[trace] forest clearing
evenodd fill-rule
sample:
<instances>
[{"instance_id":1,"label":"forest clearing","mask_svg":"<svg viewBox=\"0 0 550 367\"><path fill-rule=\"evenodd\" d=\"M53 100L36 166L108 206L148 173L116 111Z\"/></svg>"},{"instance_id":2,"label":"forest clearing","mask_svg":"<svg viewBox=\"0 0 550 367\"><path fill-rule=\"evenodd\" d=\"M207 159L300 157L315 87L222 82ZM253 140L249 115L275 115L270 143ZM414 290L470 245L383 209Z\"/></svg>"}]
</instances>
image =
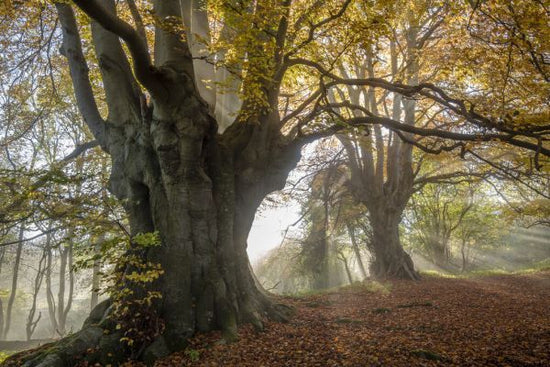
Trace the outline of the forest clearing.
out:
<instances>
[{"instance_id":1,"label":"forest clearing","mask_svg":"<svg viewBox=\"0 0 550 367\"><path fill-rule=\"evenodd\" d=\"M425 274L420 282L403 280L380 283L369 281L319 293L292 297L280 297L279 301L292 306L296 312L288 323L267 322L264 331L257 331L249 324L239 329L239 340L232 344L220 344L221 334L216 332L194 336L186 349L156 362L156 366L377 366L547 366L550 362L550 270L522 274L476 275L459 278ZM146 366L137 362L128 362L123 366Z\"/></svg>"},{"instance_id":2,"label":"forest clearing","mask_svg":"<svg viewBox=\"0 0 550 367\"><path fill-rule=\"evenodd\" d=\"M321 294L280 299L296 308L296 313L288 324L268 323L264 332L256 332L249 326L241 328L239 342L229 345L216 345L220 334L201 335L194 338L187 350L158 362L156 366L190 365L195 366L476 366L547 366L550 362L550 270L529 274L476 276L460 279L426 275L421 282L400 280L383 283L364 283Z\"/></svg>"}]
</instances>

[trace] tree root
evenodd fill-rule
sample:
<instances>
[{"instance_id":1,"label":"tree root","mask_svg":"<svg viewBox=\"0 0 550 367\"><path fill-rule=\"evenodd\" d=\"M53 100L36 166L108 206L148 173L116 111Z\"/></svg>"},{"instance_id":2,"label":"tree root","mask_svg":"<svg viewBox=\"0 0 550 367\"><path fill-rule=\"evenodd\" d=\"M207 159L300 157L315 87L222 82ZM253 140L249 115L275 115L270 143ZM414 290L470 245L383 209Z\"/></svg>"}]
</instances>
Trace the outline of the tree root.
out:
<instances>
[{"instance_id":1,"label":"tree root","mask_svg":"<svg viewBox=\"0 0 550 367\"><path fill-rule=\"evenodd\" d=\"M122 333L116 330L115 323L108 318L111 302L105 300L94 309L84 323L81 330L56 342L44 345L37 348L12 355L4 362L3 366L12 367L16 366L29 367L59 367L74 366L80 363L90 365L97 363L104 365L117 365L125 361L125 355L120 351ZM240 322L251 323L258 331L263 330L265 318L279 322L288 322L294 312L293 308L283 304L275 303L267 294L259 293L254 301L247 305ZM154 361L175 352L162 334L139 353L139 358L148 365L153 365ZM230 343L237 340L237 328L231 328L231 330L222 330L223 342Z\"/></svg>"}]
</instances>

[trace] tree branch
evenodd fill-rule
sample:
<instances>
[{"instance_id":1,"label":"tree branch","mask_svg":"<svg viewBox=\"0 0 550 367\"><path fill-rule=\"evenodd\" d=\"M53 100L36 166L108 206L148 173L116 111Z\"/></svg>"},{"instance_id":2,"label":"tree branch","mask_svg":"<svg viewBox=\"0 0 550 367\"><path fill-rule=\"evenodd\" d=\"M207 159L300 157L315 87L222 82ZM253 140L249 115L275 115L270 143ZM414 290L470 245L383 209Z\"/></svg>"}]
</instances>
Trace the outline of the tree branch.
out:
<instances>
[{"instance_id":1,"label":"tree branch","mask_svg":"<svg viewBox=\"0 0 550 367\"><path fill-rule=\"evenodd\" d=\"M104 150L109 151L106 142L106 125L100 114L96 104L92 88L89 77L89 70L84 56L82 51L81 42L75 17L72 9L69 5L60 3L55 4L57 10L62 28L63 38L62 54L66 55L69 65L70 73L78 108L83 118L93 134Z\"/></svg>"},{"instance_id":2,"label":"tree branch","mask_svg":"<svg viewBox=\"0 0 550 367\"><path fill-rule=\"evenodd\" d=\"M137 31L129 24L119 18L107 10L95 0L73 0L74 3L89 16L107 30L117 35L125 41L132 56L135 74L138 80L153 94L157 95L166 93L155 74L155 69L151 61L151 58L146 44Z\"/></svg>"}]
</instances>

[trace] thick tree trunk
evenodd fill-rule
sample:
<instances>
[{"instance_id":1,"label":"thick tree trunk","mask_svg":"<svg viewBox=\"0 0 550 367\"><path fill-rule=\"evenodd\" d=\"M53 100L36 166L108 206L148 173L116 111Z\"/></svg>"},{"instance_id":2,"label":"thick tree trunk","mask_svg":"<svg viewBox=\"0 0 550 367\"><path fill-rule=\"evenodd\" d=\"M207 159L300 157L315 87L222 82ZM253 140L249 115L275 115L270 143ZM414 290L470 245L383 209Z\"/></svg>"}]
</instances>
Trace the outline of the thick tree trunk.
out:
<instances>
[{"instance_id":1,"label":"thick tree trunk","mask_svg":"<svg viewBox=\"0 0 550 367\"><path fill-rule=\"evenodd\" d=\"M237 338L237 324L251 323L261 330L265 317L281 321L288 319L290 309L274 303L255 281L246 252L248 235L257 209L266 194L283 184L289 169L277 179L270 177L256 184L246 184L254 181L234 163L234 155L213 134L210 141L206 142L191 135L192 131L180 134L181 138L176 139L163 133L162 129L169 128L159 122L154 131L153 146L148 149L134 145L121 150L133 150L125 162L121 157L113 156L112 190L125 203L131 225L132 235L158 231L162 244L139 253L143 260L160 264L164 274L146 290L158 291L163 297L156 305L155 311L164 324L164 331L149 347L145 346L137 356L149 361L185 347L187 339L196 332L221 329L224 339L231 341ZM65 345L56 357L48 357L60 365L68 365L84 346L88 348L100 346L97 355L88 355L87 359L105 364L117 362L111 358L121 354L112 352L119 348L121 334L112 328L107 335L102 329L109 329L108 302L102 302L94 309L83 330L65 339ZM36 363L43 361L43 357L34 356ZM293 159L295 165L300 155L296 153Z\"/></svg>"},{"instance_id":2,"label":"thick tree trunk","mask_svg":"<svg viewBox=\"0 0 550 367\"><path fill-rule=\"evenodd\" d=\"M142 233L158 232L161 245L144 248L133 246L126 257L138 257L140 262L159 265L163 272L158 279L146 285L144 289L134 289L130 301L156 291L162 298L152 303L146 312L153 313L159 335L150 344L148 340L135 351L120 353L121 338L125 329L124 320L117 319L115 300L100 302L91 313L82 330L56 344L54 353L27 356L28 366L74 365L74 360L84 353L89 362L115 365L128 356L145 359L149 363L156 358L184 348L188 338L198 331L221 329L224 339L231 341L237 337L237 324L249 322L261 329L263 319L267 317L281 321L288 318L289 308L275 304L258 285L253 276L246 251L246 241L257 208L267 194L283 187L288 174L299 159L300 144L291 144L281 135L277 110L257 112L230 126L219 136L217 124L197 92L187 47L177 35L159 28L155 40L155 73L147 77L150 68L136 70L151 93L148 103L134 83L129 83L123 78L133 78L126 61L111 66L113 59L124 57L117 37L103 30L96 24L92 29L109 107L108 122L103 123L95 108L87 115L89 104L83 105L80 111L101 126L91 126L96 137L112 159L110 190L124 204L130 224L132 237ZM85 73L74 17L66 6L58 4L73 81L86 81ZM155 1L155 15L161 17L179 14L179 1ZM90 95L90 83L75 84L75 88ZM131 276L137 267L127 265L126 274ZM76 93L78 100L91 100L85 95ZM129 283L120 281L120 289L128 288ZM140 325L138 331L155 332ZM268 99L278 100L276 94ZM90 347L98 352L90 353Z\"/></svg>"},{"instance_id":3,"label":"thick tree trunk","mask_svg":"<svg viewBox=\"0 0 550 367\"><path fill-rule=\"evenodd\" d=\"M447 241L444 239L437 238L433 238L429 240L428 246L431 250L432 256L433 261L437 266L445 268L449 265L449 258Z\"/></svg>"},{"instance_id":4,"label":"thick tree trunk","mask_svg":"<svg viewBox=\"0 0 550 367\"><path fill-rule=\"evenodd\" d=\"M370 212L371 223L373 230L373 240L371 245L371 249L374 253L374 260L370 266L370 274L376 278L381 279L393 278L404 279L420 279L419 275L415 270L411 257L404 251L400 242L399 229L400 217L400 213L396 211L391 211L383 208L387 210L374 210Z\"/></svg>"}]
</instances>

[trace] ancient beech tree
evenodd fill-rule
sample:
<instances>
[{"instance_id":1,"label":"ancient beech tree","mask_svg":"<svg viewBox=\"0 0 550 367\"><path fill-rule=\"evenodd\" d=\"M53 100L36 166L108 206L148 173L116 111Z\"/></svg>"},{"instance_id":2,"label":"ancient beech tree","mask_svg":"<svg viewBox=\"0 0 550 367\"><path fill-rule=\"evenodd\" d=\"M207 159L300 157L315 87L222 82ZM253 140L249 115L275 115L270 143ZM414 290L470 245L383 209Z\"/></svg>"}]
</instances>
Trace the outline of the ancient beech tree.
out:
<instances>
[{"instance_id":1,"label":"ancient beech tree","mask_svg":"<svg viewBox=\"0 0 550 367\"><path fill-rule=\"evenodd\" d=\"M437 136L456 141L500 141L548 156L550 152L536 137L549 131L548 127L536 131L503 129L430 83L411 86L375 78L345 79L331 73L330 66L334 62L307 56L315 48L324 45L334 27L350 8L351 0L329 2L317 1L229 1L223 3L215 17L205 10L206 1L153 0L150 11L144 12L132 1L73 0L73 4L55 3L64 39L61 50L68 63L79 110L98 143L112 158L110 189L125 205L132 234L159 232L161 245L136 252L143 260L160 264L164 274L150 286L163 295L153 306L164 325L163 332L152 344L139 350L139 355L153 358L184 347L186 339L198 331L221 329L226 340L235 339L238 323L249 322L260 328L264 317L280 320L287 319L287 308L274 303L256 282L250 268L246 251L248 234L257 208L266 195L283 187L288 175L300 158L301 147L312 141L354 127L376 124L418 135ZM332 119L327 101L327 90L338 85L358 85L384 89L407 96L432 99L481 130L472 133L420 128L388 118L368 115L341 120ZM97 306L81 331L60 342L54 352L30 355L28 365L72 365L72 360L89 349L100 346L98 354L88 359L109 363L107 351L120 343L120 334L112 323L104 322L109 316L108 301ZM206 81L228 82L217 79L219 75L231 75L229 84L238 85L241 106L232 119L222 113L236 107L226 105L232 90L219 94L216 83L207 88ZM89 76L90 65L96 61L101 75L101 85L108 110L107 118L103 117L98 106L97 85L93 85ZM82 28L75 15L75 5L90 18L92 51L83 47ZM304 93L302 85L292 90L285 81L301 73L317 80L317 87ZM208 25L223 26L215 36L236 48L208 52L205 47L214 36ZM124 3L130 9L123 16L118 13ZM282 93L285 84L293 94ZM341 43L341 55L349 43ZM223 63L224 56L233 60Z\"/></svg>"}]
</instances>

